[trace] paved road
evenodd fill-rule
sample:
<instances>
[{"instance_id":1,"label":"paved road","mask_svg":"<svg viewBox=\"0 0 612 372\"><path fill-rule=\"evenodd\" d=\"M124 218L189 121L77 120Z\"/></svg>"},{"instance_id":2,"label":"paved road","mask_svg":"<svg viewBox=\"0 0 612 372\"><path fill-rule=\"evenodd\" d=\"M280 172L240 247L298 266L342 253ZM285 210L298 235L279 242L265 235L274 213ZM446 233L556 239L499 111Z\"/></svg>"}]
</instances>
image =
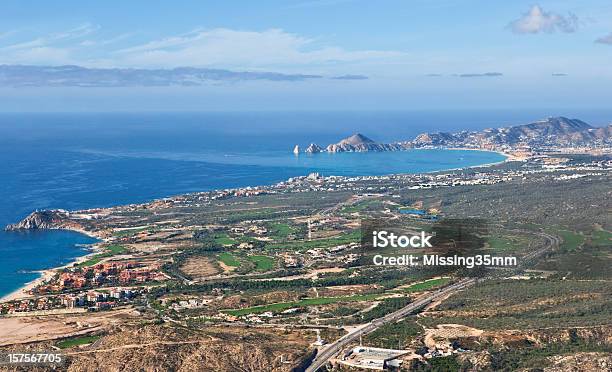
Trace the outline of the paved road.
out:
<instances>
[{"instance_id":1,"label":"paved road","mask_svg":"<svg viewBox=\"0 0 612 372\"><path fill-rule=\"evenodd\" d=\"M447 295L475 284L486 279L466 278L458 282L445 287L434 292L420 297L414 302L399 310L384 317L374 320L363 327L355 330L342 337L333 343L322 349L305 372L316 372L327 363L335 355L352 342L356 341L359 337L368 334L386 323L398 320L420 309L430 303ZM557 236L543 233L534 233L541 236L545 239L545 243L540 247L532 252L522 257L522 263L519 268L529 264L544 254L550 249L558 246L561 241Z\"/></svg>"}]
</instances>

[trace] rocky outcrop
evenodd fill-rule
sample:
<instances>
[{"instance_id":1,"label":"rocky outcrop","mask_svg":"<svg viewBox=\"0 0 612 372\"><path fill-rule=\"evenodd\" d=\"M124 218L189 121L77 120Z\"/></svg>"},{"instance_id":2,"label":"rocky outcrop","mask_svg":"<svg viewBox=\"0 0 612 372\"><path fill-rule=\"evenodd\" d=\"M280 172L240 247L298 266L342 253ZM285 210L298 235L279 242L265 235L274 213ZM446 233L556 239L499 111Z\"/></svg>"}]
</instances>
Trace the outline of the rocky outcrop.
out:
<instances>
[{"instance_id":1,"label":"rocky outcrop","mask_svg":"<svg viewBox=\"0 0 612 372\"><path fill-rule=\"evenodd\" d=\"M312 143L307 147L308 148L304 151L307 153L313 154L323 152L324 150L319 145Z\"/></svg>"},{"instance_id":2,"label":"rocky outcrop","mask_svg":"<svg viewBox=\"0 0 612 372\"><path fill-rule=\"evenodd\" d=\"M329 152L353 152L382 151L396 151L404 149L398 144L389 144L377 143L362 134L358 133L346 138L335 144L331 144L325 149Z\"/></svg>"},{"instance_id":3,"label":"rocky outcrop","mask_svg":"<svg viewBox=\"0 0 612 372\"><path fill-rule=\"evenodd\" d=\"M42 229L52 229L63 228L63 222L68 218L69 214L67 211L61 210L44 210L42 211L37 211L33 212L21 221L15 224L10 224L4 229L8 231Z\"/></svg>"}]
</instances>

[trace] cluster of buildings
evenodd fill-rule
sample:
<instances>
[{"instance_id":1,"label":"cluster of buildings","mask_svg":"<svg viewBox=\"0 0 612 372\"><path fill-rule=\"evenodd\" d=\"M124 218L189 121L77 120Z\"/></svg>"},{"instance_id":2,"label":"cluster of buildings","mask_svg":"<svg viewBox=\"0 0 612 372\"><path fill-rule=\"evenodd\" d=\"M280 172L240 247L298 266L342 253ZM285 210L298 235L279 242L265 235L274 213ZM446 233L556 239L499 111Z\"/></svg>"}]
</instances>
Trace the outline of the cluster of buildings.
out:
<instances>
[{"instance_id":1,"label":"cluster of buildings","mask_svg":"<svg viewBox=\"0 0 612 372\"><path fill-rule=\"evenodd\" d=\"M345 352L337 361L341 364L349 367L374 370L386 370L392 368L399 368L402 363L401 357L409 353L409 350L400 350L379 348L373 347L357 346Z\"/></svg>"},{"instance_id":2,"label":"cluster of buildings","mask_svg":"<svg viewBox=\"0 0 612 372\"><path fill-rule=\"evenodd\" d=\"M86 267L75 267L66 269L49 282L32 289L31 294L43 295L45 294L63 292L69 290L93 288L103 287L113 285L119 285L138 284L156 280L164 280L168 277L159 271L157 267L144 266L133 262L108 262Z\"/></svg>"},{"instance_id":3,"label":"cluster of buildings","mask_svg":"<svg viewBox=\"0 0 612 372\"><path fill-rule=\"evenodd\" d=\"M60 300L63 306L67 308L86 307L90 310L107 310L124 303L128 303L140 292L132 289L113 288L109 292L95 291L73 295L71 294L61 295Z\"/></svg>"},{"instance_id":4,"label":"cluster of buildings","mask_svg":"<svg viewBox=\"0 0 612 372\"><path fill-rule=\"evenodd\" d=\"M346 264L354 262L361 257L361 252L358 251L361 247L360 243L354 242L347 244L343 244L331 247L323 248L313 248L306 251L306 257L310 260L328 260L331 262L338 262L340 261Z\"/></svg>"},{"instance_id":5,"label":"cluster of buildings","mask_svg":"<svg viewBox=\"0 0 612 372\"><path fill-rule=\"evenodd\" d=\"M36 312L42 312L52 310L70 309L81 308L84 310L92 311L107 310L123 304L127 304L141 292L141 289L125 288L113 288L107 291L95 291L83 292L76 294L64 294L10 301L2 304L0 308L0 314L8 314Z\"/></svg>"},{"instance_id":6,"label":"cluster of buildings","mask_svg":"<svg viewBox=\"0 0 612 372\"><path fill-rule=\"evenodd\" d=\"M191 309L196 309L204 307L213 301L216 298L211 296L212 297L198 298L178 299L169 303L162 303L167 305L175 311L179 311Z\"/></svg>"},{"instance_id":7,"label":"cluster of buildings","mask_svg":"<svg viewBox=\"0 0 612 372\"><path fill-rule=\"evenodd\" d=\"M61 307L61 301L57 298L53 298L43 297L45 298L15 300L3 303L0 306L0 314L9 314L29 312L36 311L43 311Z\"/></svg>"},{"instance_id":8,"label":"cluster of buildings","mask_svg":"<svg viewBox=\"0 0 612 372\"><path fill-rule=\"evenodd\" d=\"M423 347L415 351L415 353L425 359L432 359L432 358L449 356L468 351L462 348L461 348L458 342L436 342L433 348Z\"/></svg>"}]
</instances>

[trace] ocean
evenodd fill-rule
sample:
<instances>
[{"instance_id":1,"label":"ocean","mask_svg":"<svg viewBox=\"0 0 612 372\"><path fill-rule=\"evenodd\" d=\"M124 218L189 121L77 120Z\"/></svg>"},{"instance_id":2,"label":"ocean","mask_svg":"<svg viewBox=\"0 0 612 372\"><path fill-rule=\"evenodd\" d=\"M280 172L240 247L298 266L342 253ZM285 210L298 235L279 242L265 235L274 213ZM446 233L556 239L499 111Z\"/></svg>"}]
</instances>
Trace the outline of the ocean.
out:
<instances>
[{"instance_id":1,"label":"ocean","mask_svg":"<svg viewBox=\"0 0 612 372\"><path fill-rule=\"evenodd\" d=\"M295 176L316 172L326 175L376 175L394 173L416 173L470 166L501 161L504 157L496 153L471 151L424 150L386 153L292 155L292 149L297 144L304 148L312 141L324 147L358 131L380 143L410 139L423 131L451 131L517 124L547 116L541 112L444 111L439 112L349 112L153 113L74 113L0 114L0 227L18 221L35 209L61 208L71 210L142 202L156 198L196 191L274 183ZM10 293L38 276L37 270L63 265L86 252L85 244L93 243L93 239L74 232L57 231L6 232L0 231L0 296ZM596 113L590 119L600 120Z\"/></svg>"}]
</instances>

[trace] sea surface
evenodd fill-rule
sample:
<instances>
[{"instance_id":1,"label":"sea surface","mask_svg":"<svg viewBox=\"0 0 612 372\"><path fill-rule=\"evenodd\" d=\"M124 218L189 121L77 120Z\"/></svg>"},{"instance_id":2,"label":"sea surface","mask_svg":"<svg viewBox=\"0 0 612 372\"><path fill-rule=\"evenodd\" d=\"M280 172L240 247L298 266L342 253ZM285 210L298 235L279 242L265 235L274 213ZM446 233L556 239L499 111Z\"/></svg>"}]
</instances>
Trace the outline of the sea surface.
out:
<instances>
[{"instance_id":1,"label":"sea surface","mask_svg":"<svg viewBox=\"0 0 612 372\"><path fill-rule=\"evenodd\" d=\"M210 113L0 114L0 227L18 221L36 209L61 208L71 210L139 202L182 193L243 186L269 184L317 171L324 175L371 175L425 172L484 164L501 161L504 157L496 153L473 151L423 150L381 153L324 154L293 156L292 149L297 144L304 148L312 141L324 147L358 131L379 142L408 140L425 131L453 131L519 124L547 116L544 112L506 111L444 112L298 112ZM39 276L36 271L65 264L86 253L86 248L94 239L69 231L0 232L0 296L7 294ZM604 124L606 115L590 114L594 124Z\"/></svg>"}]
</instances>

